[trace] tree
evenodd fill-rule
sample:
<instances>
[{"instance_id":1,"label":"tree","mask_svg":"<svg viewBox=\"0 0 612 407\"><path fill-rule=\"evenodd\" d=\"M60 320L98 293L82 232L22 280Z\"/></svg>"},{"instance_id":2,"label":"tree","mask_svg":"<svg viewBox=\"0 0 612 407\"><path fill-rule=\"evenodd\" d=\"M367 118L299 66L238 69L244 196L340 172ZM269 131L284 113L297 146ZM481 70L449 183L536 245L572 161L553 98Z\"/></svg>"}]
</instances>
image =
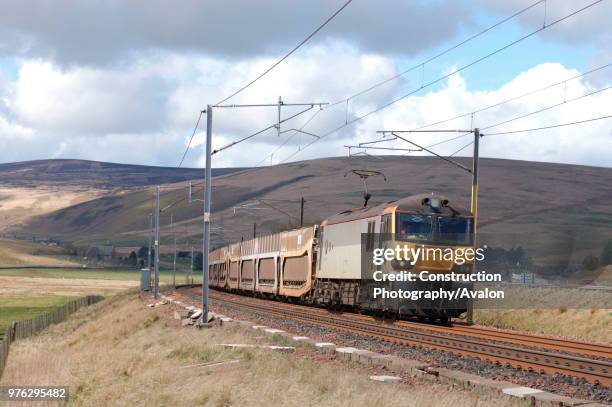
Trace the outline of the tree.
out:
<instances>
[{"instance_id":1,"label":"tree","mask_svg":"<svg viewBox=\"0 0 612 407\"><path fill-rule=\"evenodd\" d=\"M203 270L203 254L200 252L196 252L194 255L194 270Z\"/></svg>"},{"instance_id":2,"label":"tree","mask_svg":"<svg viewBox=\"0 0 612 407\"><path fill-rule=\"evenodd\" d=\"M138 258L137 254L133 251L131 251L128 258L128 265L131 266L136 266L138 262Z\"/></svg>"},{"instance_id":3,"label":"tree","mask_svg":"<svg viewBox=\"0 0 612 407\"><path fill-rule=\"evenodd\" d=\"M89 247L87 251L85 256L92 260L100 260L101 257L99 251L97 247L93 246L94 247Z\"/></svg>"},{"instance_id":4,"label":"tree","mask_svg":"<svg viewBox=\"0 0 612 407\"><path fill-rule=\"evenodd\" d=\"M604 246L602 250L602 253L600 257L600 266L604 266L612 264L612 240L608 240L606 244Z\"/></svg>"},{"instance_id":5,"label":"tree","mask_svg":"<svg viewBox=\"0 0 612 407\"><path fill-rule=\"evenodd\" d=\"M587 270L591 271L596 270L599 266L599 259L595 256L591 254L589 254L584 258L582 263L584 268Z\"/></svg>"},{"instance_id":6,"label":"tree","mask_svg":"<svg viewBox=\"0 0 612 407\"><path fill-rule=\"evenodd\" d=\"M66 243L64 246L65 251L66 249L67 254L73 256L77 256L78 252L76 246L75 246L71 243Z\"/></svg>"},{"instance_id":7,"label":"tree","mask_svg":"<svg viewBox=\"0 0 612 407\"><path fill-rule=\"evenodd\" d=\"M148 246L144 246L144 245L140 247L137 254L138 258L144 259L145 258L148 256Z\"/></svg>"}]
</instances>

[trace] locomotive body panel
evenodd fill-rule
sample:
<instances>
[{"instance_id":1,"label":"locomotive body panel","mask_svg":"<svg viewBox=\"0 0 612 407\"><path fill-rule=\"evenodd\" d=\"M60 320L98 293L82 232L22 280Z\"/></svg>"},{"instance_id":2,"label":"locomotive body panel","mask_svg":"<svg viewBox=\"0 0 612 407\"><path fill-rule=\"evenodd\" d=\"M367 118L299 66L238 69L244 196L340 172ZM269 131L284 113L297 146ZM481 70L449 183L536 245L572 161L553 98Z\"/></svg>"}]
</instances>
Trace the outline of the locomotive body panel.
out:
<instances>
[{"instance_id":1,"label":"locomotive body panel","mask_svg":"<svg viewBox=\"0 0 612 407\"><path fill-rule=\"evenodd\" d=\"M319 250L321 258L320 268L317 272L317 278L324 279L346 279L350 280L361 279L361 245L362 233L366 233L378 230L380 223L379 216L375 216L366 218L323 226Z\"/></svg>"}]
</instances>

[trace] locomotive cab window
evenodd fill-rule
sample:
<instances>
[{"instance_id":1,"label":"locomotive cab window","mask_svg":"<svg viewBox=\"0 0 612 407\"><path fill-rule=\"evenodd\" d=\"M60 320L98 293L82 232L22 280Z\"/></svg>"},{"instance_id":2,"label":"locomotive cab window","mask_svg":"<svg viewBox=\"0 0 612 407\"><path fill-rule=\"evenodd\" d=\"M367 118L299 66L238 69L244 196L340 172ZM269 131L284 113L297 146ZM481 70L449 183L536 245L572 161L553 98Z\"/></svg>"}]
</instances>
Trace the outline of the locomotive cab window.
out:
<instances>
[{"instance_id":1,"label":"locomotive cab window","mask_svg":"<svg viewBox=\"0 0 612 407\"><path fill-rule=\"evenodd\" d=\"M423 241L432 240L432 230L433 232L432 223L433 219L432 216L426 215L421 215L405 213L398 213L396 220L396 239L405 241L412 240Z\"/></svg>"},{"instance_id":2,"label":"locomotive cab window","mask_svg":"<svg viewBox=\"0 0 612 407\"><path fill-rule=\"evenodd\" d=\"M472 219L461 217L438 217L437 222L437 229L438 239L440 242L464 245L468 245L472 243L473 227Z\"/></svg>"}]
</instances>

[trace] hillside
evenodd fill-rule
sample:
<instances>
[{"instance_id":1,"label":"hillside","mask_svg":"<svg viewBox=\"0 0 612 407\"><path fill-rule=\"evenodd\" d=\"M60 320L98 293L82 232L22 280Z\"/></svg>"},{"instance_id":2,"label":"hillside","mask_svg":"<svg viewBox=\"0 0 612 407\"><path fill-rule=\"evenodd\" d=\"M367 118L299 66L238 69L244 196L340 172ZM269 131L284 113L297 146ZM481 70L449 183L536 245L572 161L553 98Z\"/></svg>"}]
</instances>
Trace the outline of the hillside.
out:
<instances>
[{"instance_id":1,"label":"hillside","mask_svg":"<svg viewBox=\"0 0 612 407\"><path fill-rule=\"evenodd\" d=\"M26 241L0 238L0 267L32 265L45 266L75 266L75 263L67 259L67 254L63 248L56 246L49 246Z\"/></svg>"},{"instance_id":2,"label":"hillside","mask_svg":"<svg viewBox=\"0 0 612 407\"><path fill-rule=\"evenodd\" d=\"M187 180L203 176L203 169L172 168L108 163L91 161L59 159L0 164L0 230L5 230L9 227L27 222L31 217L48 213L110 194L116 194L150 185L162 184ZM231 168L220 168L213 171L214 176L240 170Z\"/></svg>"},{"instance_id":3,"label":"hillside","mask_svg":"<svg viewBox=\"0 0 612 407\"><path fill-rule=\"evenodd\" d=\"M203 177L203 169L163 167L109 163L84 160L61 159L42 160L0 164L0 187L16 187L65 186L74 187L81 186L94 189L105 189L109 190L138 187L176 182ZM228 168L213 169L213 176L225 174L240 169Z\"/></svg>"},{"instance_id":4,"label":"hillside","mask_svg":"<svg viewBox=\"0 0 612 407\"><path fill-rule=\"evenodd\" d=\"M351 174L344 176L352 168L379 170L387 176L387 183L380 177L373 177L368 182L372 205L416 193L435 192L447 195L455 207L469 207L470 175L436 159L428 157L394 157L381 158L328 158L246 170L216 177L213 186L213 223L219 229L214 235L214 244L251 237L255 221L259 233L275 230L297 222L300 196L306 198L305 215L307 221L317 221L337 212L362 205L363 181ZM582 166L493 159L481 159L481 167L479 208L481 241L527 246L536 245L563 261L578 261L577 257L590 253L598 255L601 246L612 234L612 169ZM110 239L119 245L138 245L145 242L153 188L109 195L62 209L34 219L22 232L52 235L63 239L86 241ZM164 191L162 207L179 200L173 209L175 230L181 239L178 244L199 241L201 234L201 202L187 205L185 183ZM162 215L162 242L171 240L169 227L170 210ZM257 204L249 210L234 208L254 198L271 199L265 204ZM470 165L470 159L458 159L466 165ZM202 194L200 189L193 193Z\"/></svg>"}]
</instances>

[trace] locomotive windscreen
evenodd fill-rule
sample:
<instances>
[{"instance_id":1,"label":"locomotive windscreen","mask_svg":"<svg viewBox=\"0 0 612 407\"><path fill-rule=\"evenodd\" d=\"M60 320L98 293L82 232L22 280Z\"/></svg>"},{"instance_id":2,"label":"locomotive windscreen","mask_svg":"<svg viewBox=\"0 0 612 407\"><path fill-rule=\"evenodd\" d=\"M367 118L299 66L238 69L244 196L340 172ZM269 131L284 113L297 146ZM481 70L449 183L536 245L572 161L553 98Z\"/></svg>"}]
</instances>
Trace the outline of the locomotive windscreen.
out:
<instances>
[{"instance_id":1,"label":"locomotive windscreen","mask_svg":"<svg viewBox=\"0 0 612 407\"><path fill-rule=\"evenodd\" d=\"M437 241L444 243L464 245L470 245L472 242L472 230L473 232L472 221L470 218L456 217L437 217Z\"/></svg>"},{"instance_id":2,"label":"locomotive windscreen","mask_svg":"<svg viewBox=\"0 0 612 407\"><path fill-rule=\"evenodd\" d=\"M432 216L426 215L421 215L405 213L397 213L396 232L397 240L414 241L428 241L432 240Z\"/></svg>"},{"instance_id":3,"label":"locomotive windscreen","mask_svg":"<svg viewBox=\"0 0 612 407\"><path fill-rule=\"evenodd\" d=\"M403 241L413 241L427 243L438 243L456 245L470 245L472 241L473 224L471 218L459 217L449 217L424 215L405 213L397 213L396 224L396 239Z\"/></svg>"}]
</instances>

